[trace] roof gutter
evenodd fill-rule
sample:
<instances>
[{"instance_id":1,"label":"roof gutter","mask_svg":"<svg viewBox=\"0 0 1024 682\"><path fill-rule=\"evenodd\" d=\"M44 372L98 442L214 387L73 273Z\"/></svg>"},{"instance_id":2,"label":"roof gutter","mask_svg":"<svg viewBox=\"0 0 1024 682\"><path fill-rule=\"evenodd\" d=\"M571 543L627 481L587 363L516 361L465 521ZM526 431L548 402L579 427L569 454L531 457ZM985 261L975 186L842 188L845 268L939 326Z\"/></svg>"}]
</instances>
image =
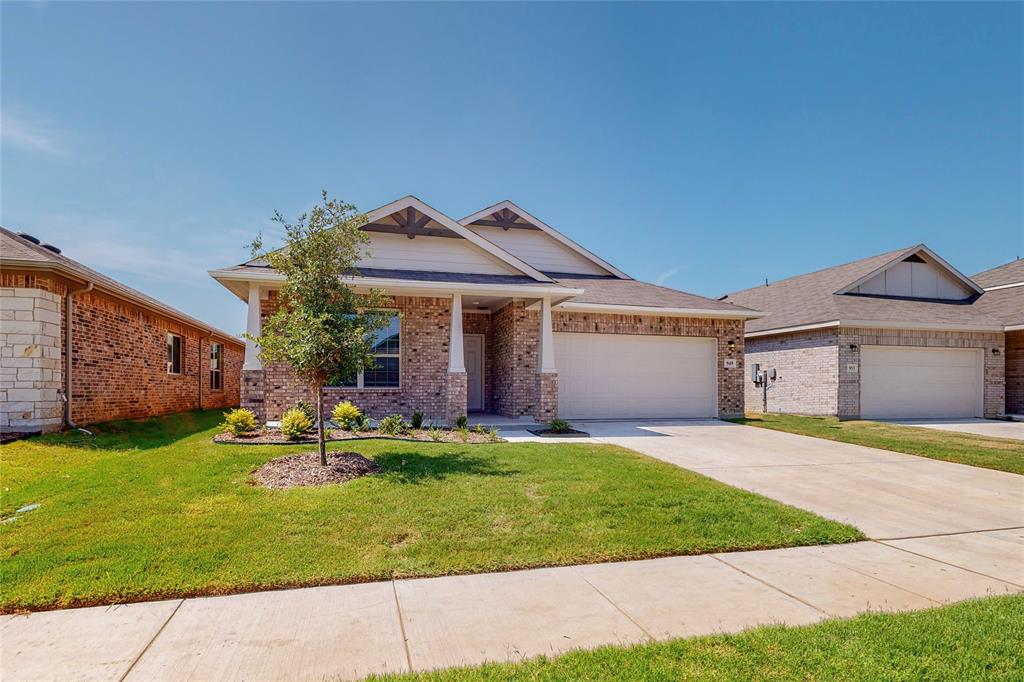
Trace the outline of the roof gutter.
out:
<instances>
[{"instance_id":1,"label":"roof gutter","mask_svg":"<svg viewBox=\"0 0 1024 682\"><path fill-rule=\"evenodd\" d=\"M65 358L64 375L64 425L66 429L75 429L79 428L72 419L72 394L73 342L74 299L77 294L91 292L94 287L94 282L88 282L85 287L78 289L69 289L66 296L66 315L64 360Z\"/></svg>"},{"instance_id":2,"label":"roof gutter","mask_svg":"<svg viewBox=\"0 0 1024 682\"><path fill-rule=\"evenodd\" d=\"M724 319L739 319L744 320L764 317L767 313L744 309L728 310L627 305L591 303L579 303L570 301L557 306L557 310L616 314L649 315L684 317L694 317Z\"/></svg>"},{"instance_id":3,"label":"roof gutter","mask_svg":"<svg viewBox=\"0 0 1024 682\"><path fill-rule=\"evenodd\" d=\"M820 329L840 327L879 329L890 329L978 332L993 332L1004 331L1004 326L997 324L987 324L922 323L880 320L833 320L824 322L754 331L745 333L745 338L752 338Z\"/></svg>"}]
</instances>

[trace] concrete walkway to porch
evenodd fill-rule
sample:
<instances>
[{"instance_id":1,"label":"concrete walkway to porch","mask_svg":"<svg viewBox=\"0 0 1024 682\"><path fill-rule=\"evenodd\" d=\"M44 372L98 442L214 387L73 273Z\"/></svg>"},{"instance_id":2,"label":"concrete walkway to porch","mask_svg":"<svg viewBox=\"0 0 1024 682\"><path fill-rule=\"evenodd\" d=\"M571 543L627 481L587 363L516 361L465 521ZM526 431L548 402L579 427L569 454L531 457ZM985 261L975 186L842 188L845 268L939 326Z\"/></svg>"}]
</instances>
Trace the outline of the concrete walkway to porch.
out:
<instances>
[{"instance_id":1,"label":"concrete walkway to porch","mask_svg":"<svg viewBox=\"0 0 1024 682\"><path fill-rule=\"evenodd\" d=\"M609 644L624 644L739 630L766 623L801 624L873 610L895 611L927 608L972 597L1024 592L1024 477L799 436L721 423L657 423L586 424L599 441L621 444L739 486L857 525L875 540L843 545L718 554L486 574L298 589L3 616L0 620L0 677L4 680L291 680L354 679L376 672L397 672L523 658Z\"/></svg>"}]
</instances>

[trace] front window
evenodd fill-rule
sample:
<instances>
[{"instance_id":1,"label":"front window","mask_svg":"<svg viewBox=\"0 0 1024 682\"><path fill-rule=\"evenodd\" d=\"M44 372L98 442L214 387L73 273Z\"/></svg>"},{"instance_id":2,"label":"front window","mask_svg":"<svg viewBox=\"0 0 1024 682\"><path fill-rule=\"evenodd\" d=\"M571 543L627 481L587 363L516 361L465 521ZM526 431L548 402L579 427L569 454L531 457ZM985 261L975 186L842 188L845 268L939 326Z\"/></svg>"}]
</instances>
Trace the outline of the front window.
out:
<instances>
[{"instance_id":1,"label":"front window","mask_svg":"<svg viewBox=\"0 0 1024 682\"><path fill-rule=\"evenodd\" d=\"M392 313L387 326L375 332L371 349L371 353L375 360L375 366L360 372L356 376L336 381L333 385L341 387L354 388L396 388L400 386L400 370L401 366L400 351L400 319L398 313Z\"/></svg>"},{"instance_id":2,"label":"front window","mask_svg":"<svg viewBox=\"0 0 1024 682\"><path fill-rule=\"evenodd\" d=\"M222 346L218 343L212 343L210 347L210 386L211 390L222 390Z\"/></svg>"},{"instance_id":3,"label":"front window","mask_svg":"<svg viewBox=\"0 0 1024 682\"><path fill-rule=\"evenodd\" d=\"M176 334L167 333L167 373L176 375L181 374L182 360L182 338Z\"/></svg>"}]
</instances>

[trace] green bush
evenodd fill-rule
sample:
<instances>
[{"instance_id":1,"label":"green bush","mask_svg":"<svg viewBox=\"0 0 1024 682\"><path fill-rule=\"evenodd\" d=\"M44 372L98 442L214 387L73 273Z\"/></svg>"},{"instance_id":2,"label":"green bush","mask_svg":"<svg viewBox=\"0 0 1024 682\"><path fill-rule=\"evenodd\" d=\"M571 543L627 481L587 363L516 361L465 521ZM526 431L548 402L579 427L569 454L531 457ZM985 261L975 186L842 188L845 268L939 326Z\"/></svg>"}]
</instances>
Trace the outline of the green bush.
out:
<instances>
[{"instance_id":1,"label":"green bush","mask_svg":"<svg viewBox=\"0 0 1024 682\"><path fill-rule=\"evenodd\" d=\"M400 435L405 433L408 429L408 425L400 414L393 414L387 416L380 420L378 427L379 432L388 435Z\"/></svg>"},{"instance_id":2,"label":"green bush","mask_svg":"<svg viewBox=\"0 0 1024 682\"><path fill-rule=\"evenodd\" d=\"M316 413L311 404L305 401L299 401L292 409L300 410L307 416L312 423L316 423Z\"/></svg>"},{"instance_id":3,"label":"green bush","mask_svg":"<svg viewBox=\"0 0 1024 682\"><path fill-rule=\"evenodd\" d=\"M344 430L358 430L362 424L364 416L359 408L349 401L344 401L335 406L332 412L332 419L341 426Z\"/></svg>"},{"instance_id":4,"label":"green bush","mask_svg":"<svg viewBox=\"0 0 1024 682\"><path fill-rule=\"evenodd\" d=\"M412 414L411 421L411 425L413 429L420 429L423 425L424 415L422 411L416 411Z\"/></svg>"},{"instance_id":5,"label":"green bush","mask_svg":"<svg viewBox=\"0 0 1024 682\"><path fill-rule=\"evenodd\" d=\"M440 442L442 439L442 429L435 427L429 428L429 433L430 439L434 442Z\"/></svg>"},{"instance_id":6,"label":"green bush","mask_svg":"<svg viewBox=\"0 0 1024 682\"><path fill-rule=\"evenodd\" d=\"M469 431L467 427L464 425L456 428L455 431L463 443L464 442L468 441Z\"/></svg>"},{"instance_id":7,"label":"green bush","mask_svg":"<svg viewBox=\"0 0 1024 682\"><path fill-rule=\"evenodd\" d=\"M255 414L250 410L243 408L236 408L225 413L225 422L221 425L234 436L239 436L256 431L258 427L258 423Z\"/></svg>"},{"instance_id":8,"label":"green bush","mask_svg":"<svg viewBox=\"0 0 1024 682\"><path fill-rule=\"evenodd\" d=\"M455 422L455 427L459 429L463 429L467 427L468 419L466 415L460 415Z\"/></svg>"},{"instance_id":9,"label":"green bush","mask_svg":"<svg viewBox=\"0 0 1024 682\"><path fill-rule=\"evenodd\" d=\"M313 427L313 422L305 412L297 408L291 408L284 413L281 418L280 427L281 433L291 440L297 440L310 431Z\"/></svg>"},{"instance_id":10,"label":"green bush","mask_svg":"<svg viewBox=\"0 0 1024 682\"><path fill-rule=\"evenodd\" d=\"M560 419L555 419L550 422L550 427L551 432L556 433L567 433L570 429L570 425L567 421Z\"/></svg>"}]
</instances>

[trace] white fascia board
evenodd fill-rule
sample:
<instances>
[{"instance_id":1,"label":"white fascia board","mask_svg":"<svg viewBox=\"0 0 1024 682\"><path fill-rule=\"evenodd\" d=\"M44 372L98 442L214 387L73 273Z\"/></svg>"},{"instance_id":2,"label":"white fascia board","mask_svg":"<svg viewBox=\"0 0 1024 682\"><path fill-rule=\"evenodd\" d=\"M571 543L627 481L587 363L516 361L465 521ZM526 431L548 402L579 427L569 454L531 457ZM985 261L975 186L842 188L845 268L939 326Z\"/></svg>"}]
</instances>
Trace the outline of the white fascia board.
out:
<instances>
[{"instance_id":1,"label":"white fascia board","mask_svg":"<svg viewBox=\"0 0 1024 682\"><path fill-rule=\"evenodd\" d=\"M991 291L1011 288L1020 287L1024 287L1024 282L1018 282L1014 283L989 287L985 288L985 291Z\"/></svg>"},{"instance_id":2,"label":"white fascia board","mask_svg":"<svg viewBox=\"0 0 1024 682\"><path fill-rule=\"evenodd\" d=\"M535 225L548 235L607 271L622 279L634 279L627 274L616 268L557 230L548 225L509 200L505 200L477 212L458 221L462 225L468 225L497 211L506 208L512 210L524 219Z\"/></svg>"},{"instance_id":3,"label":"white fascia board","mask_svg":"<svg viewBox=\"0 0 1024 682\"><path fill-rule=\"evenodd\" d=\"M570 301L557 305L558 310L574 312L586 312L620 314L710 318L721 319L740 319L744 320L764 317L767 313L740 310L734 311L692 308L679 308L588 303L575 303Z\"/></svg>"},{"instance_id":4,"label":"white fascia board","mask_svg":"<svg viewBox=\"0 0 1024 682\"><path fill-rule=\"evenodd\" d=\"M937 323L926 322L922 323L898 321L868 320L851 320L843 319L840 326L847 327L882 329L931 330L942 331L955 331L978 332L1003 331L1003 326L999 324L986 325L982 324Z\"/></svg>"},{"instance_id":5,"label":"white fascia board","mask_svg":"<svg viewBox=\"0 0 1024 682\"><path fill-rule=\"evenodd\" d=\"M746 338L754 338L758 337L806 331L836 327L840 325L839 319L830 321L770 329L744 333Z\"/></svg>"},{"instance_id":6,"label":"white fascia board","mask_svg":"<svg viewBox=\"0 0 1024 682\"><path fill-rule=\"evenodd\" d=\"M904 251L888 262L835 292L836 295L847 294L876 275L888 269L897 263L901 262L910 255L922 252L952 275L964 285L976 294L981 294L984 290L977 284L946 261L924 244L921 243Z\"/></svg>"},{"instance_id":7,"label":"white fascia board","mask_svg":"<svg viewBox=\"0 0 1024 682\"><path fill-rule=\"evenodd\" d=\"M1024 324L1016 324L1014 325L1009 325L1005 326L1004 331L1009 332L1016 331L1020 331L1024 330Z\"/></svg>"},{"instance_id":8,"label":"white fascia board","mask_svg":"<svg viewBox=\"0 0 1024 682\"><path fill-rule=\"evenodd\" d=\"M374 221L411 206L422 213L429 216L435 221L469 241L495 258L538 281L552 283L552 279L502 248L477 234L414 196L409 195L373 210L366 214L370 222Z\"/></svg>"}]
</instances>

